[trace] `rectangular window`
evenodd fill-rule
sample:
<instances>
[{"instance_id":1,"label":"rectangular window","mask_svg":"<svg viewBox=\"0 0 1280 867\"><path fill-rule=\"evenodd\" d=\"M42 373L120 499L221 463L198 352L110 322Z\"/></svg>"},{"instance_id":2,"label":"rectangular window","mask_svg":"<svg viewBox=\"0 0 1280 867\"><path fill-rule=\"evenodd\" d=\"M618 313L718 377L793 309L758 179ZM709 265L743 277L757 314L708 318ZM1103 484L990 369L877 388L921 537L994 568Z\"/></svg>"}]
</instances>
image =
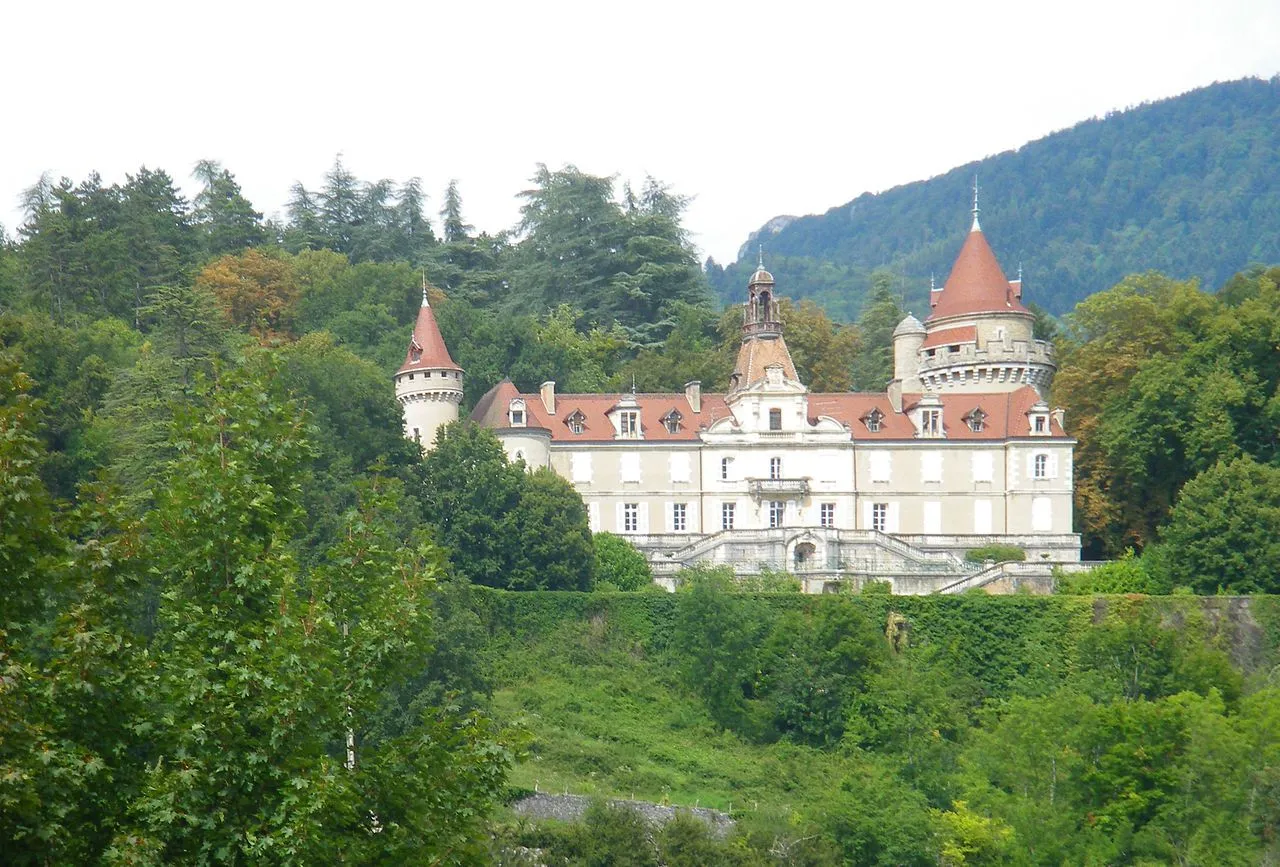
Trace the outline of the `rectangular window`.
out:
<instances>
[{"instance_id":1,"label":"rectangular window","mask_svg":"<svg viewBox=\"0 0 1280 867\"><path fill-rule=\"evenodd\" d=\"M941 410L925 410L922 414L922 433L926 436L938 436L942 434Z\"/></svg>"},{"instance_id":2,"label":"rectangular window","mask_svg":"<svg viewBox=\"0 0 1280 867\"><path fill-rule=\"evenodd\" d=\"M625 411L620 413L619 421L620 423L620 438L639 438L639 413L634 411Z\"/></svg>"},{"instance_id":3,"label":"rectangular window","mask_svg":"<svg viewBox=\"0 0 1280 867\"><path fill-rule=\"evenodd\" d=\"M1042 415L1038 415L1034 417L1034 432L1041 435L1047 431L1047 417Z\"/></svg>"},{"instance_id":4,"label":"rectangular window","mask_svg":"<svg viewBox=\"0 0 1280 867\"><path fill-rule=\"evenodd\" d=\"M727 481L731 479L731 465L734 458L727 457L721 458L720 471L720 477L722 481Z\"/></svg>"},{"instance_id":5,"label":"rectangular window","mask_svg":"<svg viewBox=\"0 0 1280 867\"><path fill-rule=\"evenodd\" d=\"M685 532L687 529L687 504L683 503L672 503L671 523L673 532Z\"/></svg>"},{"instance_id":6,"label":"rectangular window","mask_svg":"<svg viewBox=\"0 0 1280 867\"><path fill-rule=\"evenodd\" d=\"M722 530L732 530L734 526L736 506L735 503L729 502L722 503Z\"/></svg>"},{"instance_id":7,"label":"rectangular window","mask_svg":"<svg viewBox=\"0 0 1280 867\"><path fill-rule=\"evenodd\" d=\"M872 529L881 532L885 532L887 527L888 503L874 503L872 506Z\"/></svg>"},{"instance_id":8,"label":"rectangular window","mask_svg":"<svg viewBox=\"0 0 1280 867\"><path fill-rule=\"evenodd\" d=\"M627 503L623 505L623 525L622 530L626 533L633 533L638 532L639 522L639 505L636 503Z\"/></svg>"},{"instance_id":9,"label":"rectangular window","mask_svg":"<svg viewBox=\"0 0 1280 867\"><path fill-rule=\"evenodd\" d=\"M415 427L413 430L413 438L416 443L421 444L421 433L419 428Z\"/></svg>"},{"instance_id":10,"label":"rectangular window","mask_svg":"<svg viewBox=\"0 0 1280 867\"><path fill-rule=\"evenodd\" d=\"M921 476L923 482L942 482L943 464L942 453L938 451L922 452L921 459Z\"/></svg>"},{"instance_id":11,"label":"rectangular window","mask_svg":"<svg viewBox=\"0 0 1280 867\"><path fill-rule=\"evenodd\" d=\"M782 459L779 457L774 457L770 459L769 479L777 480L782 478Z\"/></svg>"},{"instance_id":12,"label":"rectangular window","mask_svg":"<svg viewBox=\"0 0 1280 867\"><path fill-rule=\"evenodd\" d=\"M836 507L834 503L823 503L820 507L820 526L826 528L834 528L835 524L835 513Z\"/></svg>"},{"instance_id":13,"label":"rectangular window","mask_svg":"<svg viewBox=\"0 0 1280 867\"><path fill-rule=\"evenodd\" d=\"M512 426L517 427L524 426L524 410L512 410L511 415L511 422Z\"/></svg>"},{"instance_id":14,"label":"rectangular window","mask_svg":"<svg viewBox=\"0 0 1280 867\"><path fill-rule=\"evenodd\" d=\"M769 506L769 528L778 528L783 526L783 522L785 511L785 501L770 501Z\"/></svg>"},{"instance_id":15,"label":"rectangular window","mask_svg":"<svg viewBox=\"0 0 1280 867\"><path fill-rule=\"evenodd\" d=\"M622 482L633 482L637 483L641 481L640 455L636 453L628 453L620 455L620 477Z\"/></svg>"},{"instance_id":16,"label":"rectangular window","mask_svg":"<svg viewBox=\"0 0 1280 867\"><path fill-rule=\"evenodd\" d=\"M769 431L782 431L782 413L781 409L774 408L769 410Z\"/></svg>"}]
</instances>

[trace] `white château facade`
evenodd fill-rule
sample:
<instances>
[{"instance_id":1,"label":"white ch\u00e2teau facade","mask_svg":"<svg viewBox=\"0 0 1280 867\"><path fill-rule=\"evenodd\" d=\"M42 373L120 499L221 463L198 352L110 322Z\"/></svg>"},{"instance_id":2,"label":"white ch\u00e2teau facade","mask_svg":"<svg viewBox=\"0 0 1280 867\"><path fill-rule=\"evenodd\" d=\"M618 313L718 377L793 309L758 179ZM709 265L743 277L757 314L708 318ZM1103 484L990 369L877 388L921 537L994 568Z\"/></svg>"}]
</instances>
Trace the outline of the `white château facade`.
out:
<instances>
[{"instance_id":1,"label":"white ch\u00e2teau facade","mask_svg":"<svg viewBox=\"0 0 1280 867\"><path fill-rule=\"evenodd\" d=\"M592 529L625 535L648 555L659 580L692 563L729 563L742 574L769 568L796 572L813 593L872 580L889 580L897 592L957 591L973 585L1005 590L1018 583L1018 574L1043 579L1052 565L1079 561L1081 541L1072 531L1072 439L1064 431L1061 411L1051 410L1042 397L1055 369L1051 345L1032 336L1033 315L1021 303L1021 281L1007 281L975 220L945 287L932 293L931 314L923 323L908 315L894 333L895 376L883 393L813 393L799 379L787 347L772 275L761 267L749 280L740 352L727 392L707 393L694 381L681 393L558 394L550 381L535 394L521 394L509 380L494 387L479 402L471 418L495 431L511 457L532 466L549 466L571 482L585 499ZM397 375L397 394L405 394L406 432L425 431L430 420L410 413L435 402L457 409L452 396L417 399L424 382L404 379L409 361ZM993 544L1013 544L1027 551L1028 563L986 569L963 561L964 551ZM432 358L432 371L452 372L459 390L462 376L445 351ZM431 338L415 329L415 342L424 348ZM435 378L428 385L450 395Z\"/></svg>"}]
</instances>

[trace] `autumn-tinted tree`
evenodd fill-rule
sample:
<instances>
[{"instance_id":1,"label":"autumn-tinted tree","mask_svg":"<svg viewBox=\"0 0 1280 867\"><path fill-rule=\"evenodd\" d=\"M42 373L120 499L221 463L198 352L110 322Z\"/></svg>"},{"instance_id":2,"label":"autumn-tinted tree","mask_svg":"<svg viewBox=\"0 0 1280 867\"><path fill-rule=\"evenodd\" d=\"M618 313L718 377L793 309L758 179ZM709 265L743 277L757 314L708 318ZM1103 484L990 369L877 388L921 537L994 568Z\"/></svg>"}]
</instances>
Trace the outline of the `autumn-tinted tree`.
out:
<instances>
[{"instance_id":1,"label":"autumn-tinted tree","mask_svg":"<svg viewBox=\"0 0 1280 867\"><path fill-rule=\"evenodd\" d=\"M253 248L241 254L224 256L205 267L196 278L196 287L212 293L230 322L265 341L291 333L299 291L292 263L286 259L267 255Z\"/></svg>"}]
</instances>

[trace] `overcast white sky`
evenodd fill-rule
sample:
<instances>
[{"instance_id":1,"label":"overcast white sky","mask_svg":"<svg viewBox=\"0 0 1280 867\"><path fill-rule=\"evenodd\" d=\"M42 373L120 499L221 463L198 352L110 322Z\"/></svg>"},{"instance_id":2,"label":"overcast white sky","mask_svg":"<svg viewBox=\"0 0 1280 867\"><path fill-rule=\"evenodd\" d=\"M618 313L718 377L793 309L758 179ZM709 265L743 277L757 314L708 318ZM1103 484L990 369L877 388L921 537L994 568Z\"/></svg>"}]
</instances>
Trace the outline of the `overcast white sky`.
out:
<instances>
[{"instance_id":1,"label":"overcast white sky","mask_svg":"<svg viewBox=\"0 0 1280 867\"><path fill-rule=\"evenodd\" d=\"M1280 73L1280 2L1273 0L1054 2L791 2L714 4L696 2L379 2L61 2L7 2L0 16L0 60L5 94L0 135L0 219L11 234L19 221L17 197L45 171L78 181L95 168L111 183L143 165L165 169L194 194L189 172L198 158L218 159L237 176L251 202L269 215L282 211L292 181L316 187L337 153L361 179L422 177L433 216L449 178L458 178L468 221L493 231L511 226L537 161L641 181L646 171L694 199L685 220L702 250L727 263L751 231L774 215L811 213L1022 144L1091 116L1227 79ZM969 203L957 202L957 225L963 227Z\"/></svg>"}]
</instances>

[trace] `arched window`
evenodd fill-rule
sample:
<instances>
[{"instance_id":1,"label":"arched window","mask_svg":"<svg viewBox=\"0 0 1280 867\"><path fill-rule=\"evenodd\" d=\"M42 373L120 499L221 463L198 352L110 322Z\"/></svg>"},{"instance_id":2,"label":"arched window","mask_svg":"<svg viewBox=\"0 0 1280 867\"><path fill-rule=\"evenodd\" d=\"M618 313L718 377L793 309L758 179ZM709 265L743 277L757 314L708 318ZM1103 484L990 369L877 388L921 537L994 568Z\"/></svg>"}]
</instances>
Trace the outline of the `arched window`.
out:
<instances>
[{"instance_id":1,"label":"arched window","mask_svg":"<svg viewBox=\"0 0 1280 867\"><path fill-rule=\"evenodd\" d=\"M1037 479L1044 479L1048 477L1048 456L1045 454L1037 454L1034 456L1033 469L1033 477Z\"/></svg>"}]
</instances>

